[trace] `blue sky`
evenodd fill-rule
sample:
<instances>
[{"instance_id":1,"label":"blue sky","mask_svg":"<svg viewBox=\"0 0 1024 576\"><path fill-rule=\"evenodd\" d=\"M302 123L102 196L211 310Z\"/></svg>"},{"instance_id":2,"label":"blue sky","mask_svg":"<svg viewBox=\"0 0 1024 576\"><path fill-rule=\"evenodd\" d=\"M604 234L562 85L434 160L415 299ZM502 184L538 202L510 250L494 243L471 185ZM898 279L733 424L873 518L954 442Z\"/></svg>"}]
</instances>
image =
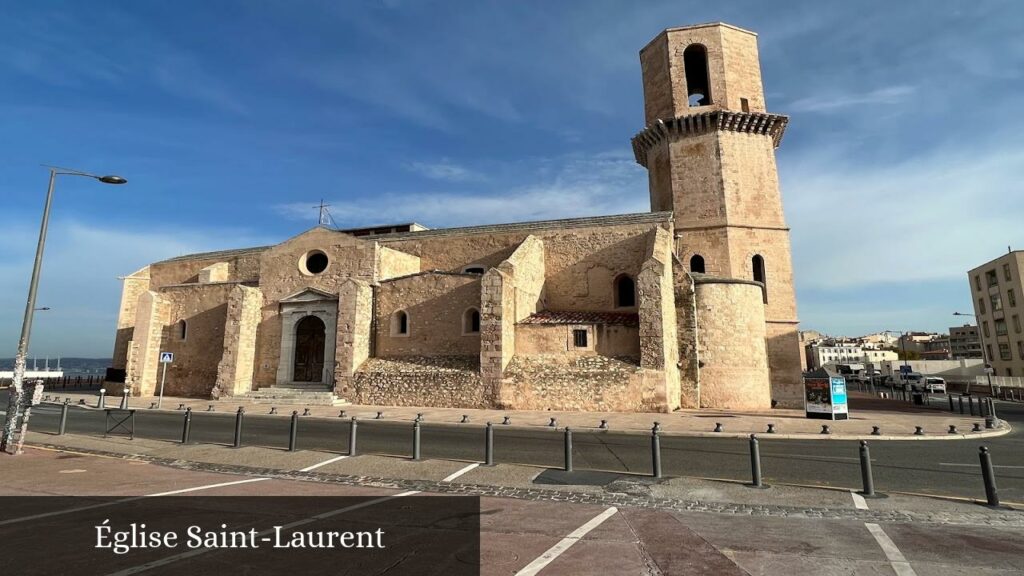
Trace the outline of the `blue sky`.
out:
<instances>
[{"instance_id":1,"label":"blue sky","mask_svg":"<svg viewBox=\"0 0 1024 576\"><path fill-rule=\"evenodd\" d=\"M126 176L128 186L106 186L78 177L59 180L39 299L50 311L36 315L33 354L106 356L111 350L122 276L154 260L190 252L275 243L316 223L315 203L326 198L340 226L414 220L432 227L648 211L646 172L632 161L629 139L644 123L638 50L665 27L720 20L758 31L768 109L792 116L778 159L792 241L802 327L849 335L884 329L943 329L956 323L950 312L971 309L965 271L1004 252L1008 245L1024 249L1023 120L1017 111L1024 88L1024 4L1016 1L789 2L619 2L245 1L22 2L0 0L5 20L0 45L0 205L5 236L0 245L0 357L14 354L47 178L43 163Z\"/></svg>"}]
</instances>

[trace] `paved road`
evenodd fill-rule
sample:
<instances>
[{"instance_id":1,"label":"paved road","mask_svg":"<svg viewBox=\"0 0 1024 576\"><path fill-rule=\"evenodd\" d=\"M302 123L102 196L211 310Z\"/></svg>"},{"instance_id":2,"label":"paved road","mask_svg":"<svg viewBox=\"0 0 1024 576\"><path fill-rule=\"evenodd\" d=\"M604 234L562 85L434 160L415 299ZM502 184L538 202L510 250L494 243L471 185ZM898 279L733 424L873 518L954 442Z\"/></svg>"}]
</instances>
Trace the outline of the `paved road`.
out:
<instances>
[{"instance_id":1,"label":"paved road","mask_svg":"<svg viewBox=\"0 0 1024 576\"><path fill-rule=\"evenodd\" d=\"M976 441L879 441L871 444L876 489L975 498L985 497L978 462L978 447L983 443L991 448L1002 500L1024 503L1024 405L998 401L998 414L1015 426L1010 435ZM860 488L858 445L854 441L784 440L761 436L761 451L765 478L769 482ZM749 480L749 456L747 440L663 436L661 441L664 474L742 480ZM650 437L611 431L577 430L574 435L574 468L640 473L650 473ZM520 429L495 425L495 454L498 462L561 467L563 462L563 434L557 430ZM422 454L423 458L483 460L484 431L481 425L424 425L422 429ZM411 453L412 429L408 422L360 420L358 431L358 452L406 456ZM298 448L345 453L348 442L348 421L304 417L299 423ZM243 441L245 445L287 448L289 417L248 414L245 419ZM198 412L193 415L191 442L232 444L234 424L234 414ZM180 440L183 413L137 411L136 436L173 441ZM72 407L67 427L68 433L101 435L104 431L104 413ZM32 429L41 432L56 432L60 407L46 404L33 410Z\"/></svg>"},{"instance_id":2,"label":"paved road","mask_svg":"<svg viewBox=\"0 0 1024 576\"><path fill-rule=\"evenodd\" d=\"M488 576L639 574L647 575L712 574L718 576L816 574L984 574L990 576L1017 574L1024 549L1024 529L1006 526L925 523L704 513L500 497L481 497L479 507L481 574ZM148 511L170 511L170 517L207 526L225 522L233 529L264 528L305 512L264 498L268 496L345 496L372 499L372 504L336 515L302 520L301 530L371 529L377 526L427 526L441 536L461 529L449 511L422 507L437 496L419 500L409 491L337 484L248 477L163 467L137 462L28 449L15 466L0 466L0 495L17 497L16 507L0 507L0 538L13 553L5 556L5 568L19 574L49 574L66 570L72 545L91 544L95 525L110 517L120 527L131 521L145 522L150 530L164 526L169 514L156 515ZM188 557L180 550L143 550L119 556L90 548L74 554L75 572L81 575L122 571L149 574L236 574L255 562L248 552L219 550ZM427 558L414 554L388 556L388 574L451 574L441 561L466 561L469 557ZM363 556L335 550L329 559L331 573L370 573L356 565ZM282 573L272 557L250 567L248 574ZM297 561L312 562L319 557L304 553L301 558L288 560L287 570L315 571ZM128 497L174 493L173 499L147 499L144 513L139 501ZM236 496L262 496L258 507L237 509L249 502ZM119 500L108 506L94 496L117 492ZM72 503L53 496L72 494L89 498ZM233 496L229 502L212 502L199 496ZM40 540L54 541L56 535L62 545L39 547ZM64 536L59 527L86 527ZM328 500L312 503L321 516ZM51 496L43 500L24 497L41 494Z\"/></svg>"}]
</instances>

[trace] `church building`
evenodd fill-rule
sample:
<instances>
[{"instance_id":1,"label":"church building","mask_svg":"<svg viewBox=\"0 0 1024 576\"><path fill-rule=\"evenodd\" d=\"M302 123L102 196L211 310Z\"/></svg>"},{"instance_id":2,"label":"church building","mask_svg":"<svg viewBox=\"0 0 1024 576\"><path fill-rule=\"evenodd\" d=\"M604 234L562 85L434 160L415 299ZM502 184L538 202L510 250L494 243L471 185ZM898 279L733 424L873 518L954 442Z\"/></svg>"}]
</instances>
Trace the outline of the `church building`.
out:
<instances>
[{"instance_id":1,"label":"church building","mask_svg":"<svg viewBox=\"0 0 1024 576\"><path fill-rule=\"evenodd\" d=\"M112 373L121 373L134 395L153 395L159 385L159 352L175 353L167 372L164 394L207 398L242 397L314 404L360 404L544 410L657 411L704 407L752 410L801 405L801 360L788 228L784 218L775 157L789 118L766 111L755 33L723 23L666 29L640 51L646 125L631 141L636 160L649 171L650 213L441 229L411 224L344 230L318 226L276 245L189 255L153 263L124 278Z\"/></svg>"}]
</instances>

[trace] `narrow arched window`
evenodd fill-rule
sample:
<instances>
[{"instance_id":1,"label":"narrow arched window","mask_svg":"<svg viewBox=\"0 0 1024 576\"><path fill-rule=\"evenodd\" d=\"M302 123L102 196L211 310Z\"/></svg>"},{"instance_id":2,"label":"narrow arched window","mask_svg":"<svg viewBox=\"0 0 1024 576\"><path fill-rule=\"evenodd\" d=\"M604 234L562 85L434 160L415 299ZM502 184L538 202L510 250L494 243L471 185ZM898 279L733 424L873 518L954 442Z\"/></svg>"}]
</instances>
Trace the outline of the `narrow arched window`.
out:
<instances>
[{"instance_id":1,"label":"narrow arched window","mask_svg":"<svg viewBox=\"0 0 1024 576\"><path fill-rule=\"evenodd\" d=\"M472 265L464 268L463 273L477 274L481 274L481 275L485 273L485 267L477 265Z\"/></svg>"},{"instance_id":2,"label":"narrow arched window","mask_svg":"<svg viewBox=\"0 0 1024 576\"><path fill-rule=\"evenodd\" d=\"M470 308L465 311L463 317L463 334L476 334L480 332L480 314L478 310L474 308Z\"/></svg>"},{"instance_id":3,"label":"narrow arched window","mask_svg":"<svg viewBox=\"0 0 1024 576\"><path fill-rule=\"evenodd\" d=\"M392 315L391 330L391 334L394 336L401 336L408 335L409 331L409 321L408 314L404 311L399 310Z\"/></svg>"},{"instance_id":4,"label":"narrow arched window","mask_svg":"<svg viewBox=\"0 0 1024 576\"><path fill-rule=\"evenodd\" d=\"M705 261L703 257L698 254L694 254L690 260L690 271L694 273L705 273Z\"/></svg>"},{"instance_id":5,"label":"narrow arched window","mask_svg":"<svg viewBox=\"0 0 1024 576\"><path fill-rule=\"evenodd\" d=\"M630 276L623 274L618 277L615 282L615 303L616 307L632 307L636 306L636 288L634 280Z\"/></svg>"},{"instance_id":6,"label":"narrow arched window","mask_svg":"<svg viewBox=\"0 0 1024 576\"><path fill-rule=\"evenodd\" d=\"M765 303L767 303L767 294L766 277L764 261L763 257L760 255L754 255L752 258L752 272L754 281L762 283L763 298Z\"/></svg>"},{"instance_id":7,"label":"narrow arched window","mask_svg":"<svg viewBox=\"0 0 1024 576\"><path fill-rule=\"evenodd\" d=\"M186 341L187 333L187 322L184 320L178 320L176 327L176 334L179 340Z\"/></svg>"},{"instance_id":8,"label":"narrow arched window","mask_svg":"<svg viewBox=\"0 0 1024 576\"><path fill-rule=\"evenodd\" d=\"M688 106L704 106L712 103L710 88L707 51L703 45L694 44L687 47L683 53L683 63L687 87Z\"/></svg>"}]
</instances>

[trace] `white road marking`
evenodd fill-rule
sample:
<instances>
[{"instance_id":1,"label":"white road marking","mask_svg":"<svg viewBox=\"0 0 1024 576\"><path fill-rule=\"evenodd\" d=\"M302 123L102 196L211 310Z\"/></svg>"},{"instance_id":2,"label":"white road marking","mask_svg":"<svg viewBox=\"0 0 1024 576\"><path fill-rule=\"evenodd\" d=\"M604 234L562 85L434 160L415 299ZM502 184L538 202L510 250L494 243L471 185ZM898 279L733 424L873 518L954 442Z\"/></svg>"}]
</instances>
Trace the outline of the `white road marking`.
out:
<instances>
[{"instance_id":1,"label":"white road marking","mask_svg":"<svg viewBox=\"0 0 1024 576\"><path fill-rule=\"evenodd\" d=\"M972 467L980 467L980 464L976 463L971 464L965 463L939 463L940 466L949 466ZM993 468L1024 469L1024 466L1014 465L993 465Z\"/></svg>"},{"instance_id":2,"label":"white road marking","mask_svg":"<svg viewBox=\"0 0 1024 576\"><path fill-rule=\"evenodd\" d=\"M869 509L866 501L864 497L857 493L851 490L851 495L855 505L855 508L865 510Z\"/></svg>"},{"instance_id":3,"label":"white road marking","mask_svg":"<svg viewBox=\"0 0 1024 576\"><path fill-rule=\"evenodd\" d=\"M323 466L339 461L343 459L348 458L348 455L341 455L313 465L301 469L298 471L305 472L311 471Z\"/></svg>"},{"instance_id":4,"label":"white road marking","mask_svg":"<svg viewBox=\"0 0 1024 576\"><path fill-rule=\"evenodd\" d=\"M870 523L864 524L882 549L894 570L898 576L916 576L916 572L911 568L910 564L889 537L878 524Z\"/></svg>"},{"instance_id":5,"label":"white road marking","mask_svg":"<svg viewBox=\"0 0 1024 576\"><path fill-rule=\"evenodd\" d=\"M611 506L600 514L575 530L518 572L515 576L534 576L587 534L617 512L617 508Z\"/></svg>"},{"instance_id":6,"label":"white road marking","mask_svg":"<svg viewBox=\"0 0 1024 576\"><path fill-rule=\"evenodd\" d=\"M318 521L347 512L363 508L397 498L418 494L420 491L408 491L402 493L381 497L354 505L326 512L287 524L280 527L282 531ZM109 576L126 576L138 573L200 555L209 552L217 550L216 548L199 548L190 551L122 570L108 575ZM257 533L259 537L266 536L274 533L276 528L271 528Z\"/></svg>"},{"instance_id":7,"label":"white road marking","mask_svg":"<svg viewBox=\"0 0 1024 576\"><path fill-rule=\"evenodd\" d=\"M468 465L461 469L442 479L443 482L450 482L470 471L474 469L480 465L480 463L475 463Z\"/></svg>"},{"instance_id":8,"label":"white road marking","mask_svg":"<svg viewBox=\"0 0 1024 576\"><path fill-rule=\"evenodd\" d=\"M140 500L145 498L161 496L166 496L228 486L262 481L271 479L264 477L228 482L206 485L190 488L126 498L113 501L44 513L28 516L0 521L0 526L8 525L33 520L73 513Z\"/></svg>"}]
</instances>

